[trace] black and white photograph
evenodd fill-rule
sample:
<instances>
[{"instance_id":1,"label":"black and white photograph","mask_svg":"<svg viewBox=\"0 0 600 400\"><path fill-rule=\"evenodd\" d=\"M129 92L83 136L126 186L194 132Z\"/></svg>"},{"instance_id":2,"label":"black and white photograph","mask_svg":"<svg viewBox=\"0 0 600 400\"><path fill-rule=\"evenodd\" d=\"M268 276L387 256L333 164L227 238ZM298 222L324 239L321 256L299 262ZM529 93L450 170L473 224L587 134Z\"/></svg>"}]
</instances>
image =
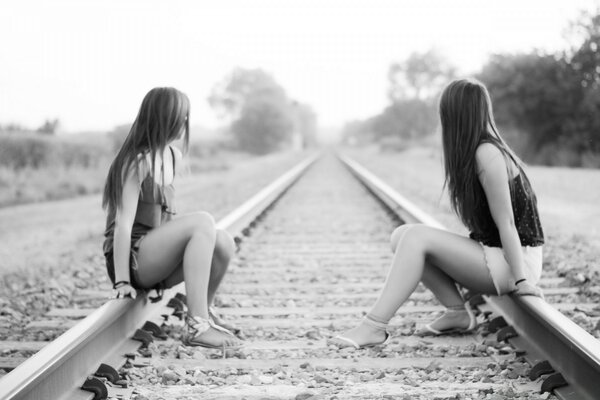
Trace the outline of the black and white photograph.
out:
<instances>
[{"instance_id":1,"label":"black and white photograph","mask_svg":"<svg viewBox=\"0 0 600 400\"><path fill-rule=\"evenodd\" d=\"M19 0L0 3L0 400L594 400L600 400L600 0L171 0Z\"/></svg>"}]
</instances>

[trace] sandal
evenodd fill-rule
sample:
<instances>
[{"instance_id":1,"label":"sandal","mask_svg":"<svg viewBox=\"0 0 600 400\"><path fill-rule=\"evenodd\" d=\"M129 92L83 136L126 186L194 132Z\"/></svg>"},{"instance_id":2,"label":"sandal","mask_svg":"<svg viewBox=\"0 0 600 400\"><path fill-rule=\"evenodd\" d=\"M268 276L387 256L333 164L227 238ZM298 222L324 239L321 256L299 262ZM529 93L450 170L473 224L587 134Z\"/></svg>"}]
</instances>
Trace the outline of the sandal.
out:
<instances>
[{"instance_id":1,"label":"sandal","mask_svg":"<svg viewBox=\"0 0 600 400\"><path fill-rule=\"evenodd\" d=\"M470 302L464 302L464 307L469 317L469 325L465 328L451 327L444 329L440 330L433 328L432 324L441 318L448 312L452 312L454 310L449 310L444 313L441 317L430 323L423 326L423 327L420 331L415 333L418 336L437 336L451 334L465 334L470 332L474 330L478 324L476 317L469 303Z\"/></svg>"},{"instance_id":2,"label":"sandal","mask_svg":"<svg viewBox=\"0 0 600 400\"><path fill-rule=\"evenodd\" d=\"M217 316L212 307L209 307L209 315L210 319L214 322L214 324L221 327L225 329L236 336L241 339L243 339L243 334L241 329L229 323L228 323L218 316Z\"/></svg>"},{"instance_id":3,"label":"sandal","mask_svg":"<svg viewBox=\"0 0 600 400\"><path fill-rule=\"evenodd\" d=\"M330 340L327 342L330 344L334 344L340 349L348 347L353 347L358 350L360 349L371 348L378 346L383 345L389 340L390 336L388 332L385 332L386 336L382 342L374 343L368 343L360 345L355 341L347 337L339 335L336 336L332 339L336 339L345 342L351 346L341 346L337 343L333 342Z\"/></svg>"},{"instance_id":4,"label":"sandal","mask_svg":"<svg viewBox=\"0 0 600 400\"><path fill-rule=\"evenodd\" d=\"M343 346L338 343L333 342L331 338L327 342L328 344L332 344L336 346L340 349L349 347L353 347L358 350L361 349L370 348L378 346L383 345L390 339L390 335L387 331L387 323L378 322L366 317L363 320L363 322L376 328L376 329L384 331L385 335L385 339L380 342L371 343L367 343L360 345L354 340L344 336L340 335L336 336L332 339L344 342L350 346Z\"/></svg>"},{"instance_id":5,"label":"sandal","mask_svg":"<svg viewBox=\"0 0 600 400\"><path fill-rule=\"evenodd\" d=\"M199 317L186 316L186 321L187 331L182 341L186 346L197 346L210 349L234 350L242 347L242 344L234 345L215 345L201 341L201 336L211 328L224 333L233 337L235 337L232 332L216 324L210 319L206 319Z\"/></svg>"}]
</instances>

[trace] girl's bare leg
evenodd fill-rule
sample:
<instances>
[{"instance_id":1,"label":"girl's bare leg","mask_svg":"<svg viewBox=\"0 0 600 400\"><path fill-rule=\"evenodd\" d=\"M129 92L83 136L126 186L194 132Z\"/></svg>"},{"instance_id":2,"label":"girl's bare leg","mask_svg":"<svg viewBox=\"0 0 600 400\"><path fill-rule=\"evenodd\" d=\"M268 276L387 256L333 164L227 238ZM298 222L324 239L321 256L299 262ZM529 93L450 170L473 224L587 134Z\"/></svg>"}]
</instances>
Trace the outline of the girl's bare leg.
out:
<instances>
[{"instance_id":1,"label":"girl's bare leg","mask_svg":"<svg viewBox=\"0 0 600 400\"><path fill-rule=\"evenodd\" d=\"M465 302L454 281L440 269L427 262L423 272L421 281L426 287L432 291L441 304L445 306L448 310L440 317L428 325L438 331L443 331L450 328L468 328L471 322L470 317L465 308Z\"/></svg>"},{"instance_id":2,"label":"girl's bare leg","mask_svg":"<svg viewBox=\"0 0 600 400\"><path fill-rule=\"evenodd\" d=\"M431 264L429 260L426 260L426 264L422 276L421 282L434 293L436 297L444 306L448 307L461 306L463 303L463 299L457 288L456 283L452 278L440 269ZM408 230L415 225L405 224L395 229L390 238L392 252L396 252L399 242Z\"/></svg>"},{"instance_id":3,"label":"girl's bare leg","mask_svg":"<svg viewBox=\"0 0 600 400\"><path fill-rule=\"evenodd\" d=\"M222 281L227 271L230 261L235 253L236 247L234 240L229 233L223 230L217 230L216 244L212 260L208 291L207 297L208 305L212 305L216 292Z\"/></svg>"},{"instance_id":4,"label":"girl's bare leg","mask_svg":"<svg viewBox=\"0 0 600 400\"><path fill-rule=\"evenodd\" d=\"M217 239L212 261L210 279L208 289L208 302L209 308L213 303L214 297L227 271L230 261L236 250L236 246L234 240L230 234L223 230L217 230ZM217 314L213 311L211 314L213 321L218 325L241 337L242 333L240 329L224 320Z\"/></svg>"},{"instance_id":5,"label":"girl's bare leg","mask_svg":"<svg viewBox=\"0 0 600 400\"><path fill-rule=\"evenodd\" d=\"M368 315L379 321L389 321L398 309L412 293L420 281L425 277L442 302L452 306L458 303L462 304L462 298L456 287L452 288L450 281L457 282L466 287L484 293L494 293L495 289L490 275L485 264L483 252L479 244L465 237L423 225L410 225L403 229L396 237L392 237L392 245L395 245L395 253L390 270L383 289L378 299ZM360 344L375 343L385 339L385 332L368 324L362 323L342 335ZM436 267L441 273L435 272ZM446 279L444 274L451 279Z\"/></svg>"},{"instance_id":6,"label":"girl's bare leg","mask_svg":"<svg viewBox=\"0 0 600 400\"><path fill-rule=\"evenodd\" d=\"M138 256L139 276L139 284L143 287L151 287L177 273L178 268L181 264L185 283L188 311L190 315L208 319L208 287L210 278L212 261L217 235L213 218L209 214L201 212L184 216L173 220L149 232L141 242ZM203 336L207 343L218 345L228 345L236 343L230 336L211 328Z\"/></svg>"},{"instance_id":7,"label":"girl's bare leg","mask_svg":"<svg viewBox=\"0 0 600 400\"><path fill-rule=\"evenodd\" d=\"M421 280L425 286L431 290L439 301L449 310L456 310L452 312L447 312L441 317L430 324L431 328L442 331L448 328L464 326L465 328L469 326L470 319L464 307L464 300L458 289L455 281L443 271L430 263L427 259ZM406 224L395 229L391 236L391 242L392 252L395 252L401 237L414 225Z\"/></svg>"},{"instance_id":8,"label":"girl's bare leg","mask_svg":"<svg viewBox=\"0 0 600 400\"><path fill-rule=\"evenodd\" d=\"M216 242L211 263L210 275L207 296L207 302L209 307L212 305L216 292L222 281L228 269L229 263L235 252L235 242L229 233L223 230L216 230ZM169 287L175 286L184 280L184 274L183 267L181 263L177 269L165 279L166 286Z\"/></svg>"}]
</instances>

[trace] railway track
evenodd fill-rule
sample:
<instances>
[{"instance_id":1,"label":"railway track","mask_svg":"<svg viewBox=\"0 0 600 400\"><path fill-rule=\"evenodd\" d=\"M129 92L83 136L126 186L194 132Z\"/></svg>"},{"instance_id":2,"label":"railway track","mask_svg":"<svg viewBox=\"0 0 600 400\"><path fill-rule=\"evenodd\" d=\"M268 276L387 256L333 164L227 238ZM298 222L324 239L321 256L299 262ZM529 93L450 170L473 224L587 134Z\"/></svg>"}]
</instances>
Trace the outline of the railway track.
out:
<instances>
[{"instance_id":1,"label":"railway track","mask_svg":"<svg viewBox=\"0 0 600 400\"><path fill-rule=\"evenodd\" d=\"M416 327L435 318L442 309L426 290L417 291L391 322L392 340L384 346L369 350L332 349L325 344L326 339L353 325L371 305L383 283L391 258L388 242L390 231L402 221L438 224L348 159L343 166L337 159L327 155L310 167L312 159L302 164L218 223L242 239L239 252L217 298L218 311L228 320L242 328L248 343L243 349L228 353L182 346L179 340L183 328L181 287L169 291L161 304L150 304L142 298L132 302L112 301L98 309L84 308L57 309L48 314L52 318L36 326L46 330L53 324L72 328L26 361L13 356L19 366L0 380L0 399L24 399L94 398L94 394L78 389L102 362L108 365L99 380L88 380L98 398L166 399L241 398L395 398L406 399L495 398L547 398L548 394L540 394L540 387L551 388L564 378L571 384L554 390L560 398L600 398L592 382L599 382L598 342L576 326L571 326L554 314L550 326L523 328L523 318L536 314L542 322L552 311L535 299L479 298L482 324L476 334L423 339L413 335ZM548 301L565 312L585 305L560 301L578 289L561 287L562 278L545 277L542 282ZM25 349L25 353L39 350L35 342L1 344ZM547 348L557 349L562 342L559 364ZM541 378L529 379L535 367L544 373ZM546 360L558 370L551 372L538 362ZM540 345L539 336L554 338ZM105 338L95 338L103 327ZM502 340L492 332L499 328ZM562 332L550 327L560 324Z\"/></svg>"}]
</instances>

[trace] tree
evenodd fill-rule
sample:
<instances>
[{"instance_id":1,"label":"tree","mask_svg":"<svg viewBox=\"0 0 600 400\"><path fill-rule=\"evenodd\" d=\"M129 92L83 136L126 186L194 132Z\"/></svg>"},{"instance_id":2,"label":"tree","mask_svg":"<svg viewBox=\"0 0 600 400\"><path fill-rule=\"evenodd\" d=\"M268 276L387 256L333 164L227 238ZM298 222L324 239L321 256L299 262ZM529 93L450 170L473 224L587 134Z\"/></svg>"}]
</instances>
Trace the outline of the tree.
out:
<instances>
[{"instance_id":1,"label":"tree","mask_svg":"<svg viewBox=\"0 0 600 400\"><path fill-rule=\"evenodd\" d=\"M237 139L237 142L240 148L255 154L265 154L279 149L291 141L291 134L293 127L293 122L290 110L286 105L276 101L270 97L250 97L245 103L238 118L231 124L231 130Z\"/></svg>"},{"instance_id":2,"label":"tree","mask_svg":"<svg viewBox=\"0 0 600 400\"><path fill-rule=\"evenodd\" d=\"M56 119L50 120L46 119L43 125L36 130L41 133L53 135L57 133L56 132L60 123L58 118L54 118Z\"/></svg>"},{"instance_id":3,"label":"tree","mask_svg":"<svg viewBox=\"0 0 600 400\"><path fill-rule=\"evenodd\" d=\"M574 21L571 25L568 36L571 38L572 45L572 49L566 53L566 58L576 72L580 75L582 87L593 87L598 88L600 84L600 8L598 8L595 13L587 12L582 12L578 20Z\"/></svg>"},{"instance_id":4,"label":"tree","mask_svg":"<svg viewBox=\"0 0 600 400\"><path fill-rule=\"evenodd\" d=\"M455 68L448 63L437 51L431 49L423 53L413 52L405 61L398 63L393 63L388 70L388 79L389 83L388 96L391 102L395 102L408 99L416 99L427 100L437 96L442 88L455 74Z\"/></svg>"},{"instance_id":5,"label":"tree","mask_svg":"<svg viewBox=\"0 0 600 400\"><path fill-rule=\"evenodd\" d=\"M30 131L30 130L17 123L9 123L5 125L0 125L0 132L26 132Z\"/></svg>"},{"instance_id":6,"label":"tree","mask_svg":"<svg viewBox=\"0 0 600 400\"><path fill-rule=\"evenodd\" d=\"M274 80L272 76L260 69L251 69L235 68L232 73L216 85L213 89L208 100L210 105L222 116L230 117L235 119L239 116L247 101L252 98L257 98L264 97L273 98L283 102L287 100L286 94L283 88Z\"/></svg>"},{"instance_id":7,"label":"tree","mask_svg":"<svg viewBox=\"0 0 600 400\"><path fill-rule=\"evenodd\" d=\"M581 101L578 110L575 130L579 131L579 147L583 150L586 146L595 153L600 153L600 7L594 13L584 12L570 29L574 36L577 32L582 39L571 54L567 56L577 80L581 87Z\"/></svg>"},{"instance_id":8,"label":"tree","mask_svg":"<svg viewBox=\"0 0 600 400\"><path fill-rule=\"evenodd\" d=\"M284 90L269 74L259 69L247 69L237 68L228 76L214 87L208 100L210 105L222 117L227 118L230 122L230 128L240 148L258 154L266 153L281 148L285 143L290 143L294 127L292 104Z\"/></svg>"},{"instance_id":9,"label":"tree","mask_svg":"<svg viewBox=\"0 0 600 400\"><path fill-rule=\"evenodd\" d=\"M369 120L368 125L369 129L365 131L370 133L377 142L387 138L394 138L402 140L411 140L425 137L433 133L437 124L437 97L443 87L454 76L455 70L441 55L433 49L423 53L412 53L405 61L392 64L388 71L389 88L387 93L391 104L380 113Z\"/></svg>"},{"instance_id":10,"label":"tree","mask_svg":"<svg viewBox=\"0 0 600 400\"><path fill-rule=\"evenodd\" d=\"M570 135L573 115L573 106L581 103L581 94L580 87L569 64L563 59L550 55L542 55L535 53L510 55L496 55L491 57L478 76L486 85L492 98L497 122L501 126L526 132L529 139L528 148L534 149L556 142L561 136Z\"/></svg>"},{"instance_id":11,"label":"tree","mask_svg":"<svg viewBox=\"0 0 600 400\"><path fill-rule=\"evenodd\" d=\"M512 55L496 55L490 58L478 77L487 85L494 103L495 112L499 125L522 132L527 138L524 152L534 156L539 153L551 153L558 150L574 154L570 161L571 165L579 165L584 153L600 153L600 10L594 14L585 13L572 25L570 35L574 43L571 50L560 54L550 55L534 52ZM545 159L539 161L550 162Z\"/></svg>"},{"instance_id":12,"label":"tree","mask_svg":"<svg viewBox=\"0 0 600 400\"><path fill-rule=\"evenodd\" d=\"M292 108L294 127L294 132L301 141L301 147L304 148L315 146L317 142L317 116L313 109L307 104L296 101L292 101Z\"/></svg>"},{"instance_id":13,"label":"tree","mask_svg":"<svg viewBox=\"0 0 600 400\"><path fill-rule=\"evenodd\" d=\"M358 145L363 144L367 142L372 141L371 132L369 128L369 122L361 120L351 120L353 121L346 122L342 129L342 134L341 134L343 142L352 145Z\"/></svg>"},{"instance_id":14,"label":"tree","mask_svg":"<svg viewBox=\"0 0 600 400\"><path fill-rule=\"evenodd\" d=\"M377 140L392 136L407 140L419 139L432 133L435 129L437 122L437 117L435 111L435 104L431 101L427 101L416 99L411 99L399 100L386 107L382 113L374 117L371 123L371 128Z\"/></svg>"},{"instance_id":15,"label":"tree","mask_svg":"<svg viewBox=\"0 0 600 400\"><path fill-rule=\"evenodd\" d=\"M125 140L131 129L132 125L131 123L127 124L123 124L115 126L112 131L108 132L109 137L111 138L112 146L112 152L117 153L123 144Z\"/></svg>"}]
</instances>

